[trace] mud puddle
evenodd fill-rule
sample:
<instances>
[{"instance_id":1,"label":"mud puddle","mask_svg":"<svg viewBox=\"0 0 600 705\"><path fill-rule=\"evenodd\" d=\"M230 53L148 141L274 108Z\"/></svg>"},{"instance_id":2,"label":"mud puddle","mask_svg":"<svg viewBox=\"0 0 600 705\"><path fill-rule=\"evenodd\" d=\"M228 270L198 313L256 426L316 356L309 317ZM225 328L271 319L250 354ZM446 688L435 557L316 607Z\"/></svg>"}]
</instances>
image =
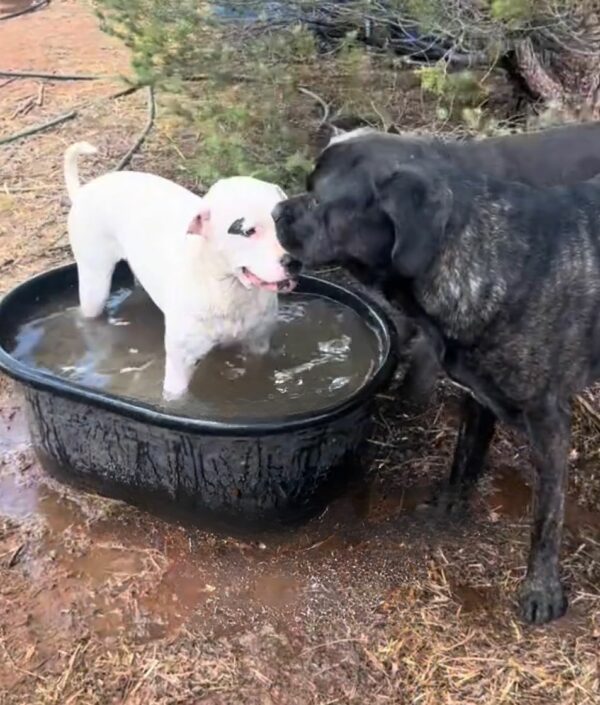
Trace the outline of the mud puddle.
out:
<instances>
[{"instance_id":1,"label":"mud puddle","mask_svg":"<svg viewBox=\"0 0 600 705\"><path fill-rule=\"evenodd\" d=\"M241 620L247 622L266 612L292 623L299 606L308 606L315 591L329 591L333 582L351 582L358 570L364 580L383 554L402 565L401 546L422 561L423 547L403 533L403 525L395 522L387 535L381 528L407 516L423 527L431 523L427 507L431 494L430 486L384 487L376 483L360 486L332 503L321 517L296 532L270 538L250 537L244 540L221 537L163 522L120 503L66 489L46 478L35 461L27 436L25 420L20 409L11 408L0 413L0 446L3 458L0 467L0 562L25 576L32 590L27 599L31 629L37 631L85 628L104 639L116 639L125 631L142 642L167 637L184 628L203 628L226 632ZM492 519L527 520L531 493L517 471L507 467L495 475L491 491L478 502ZM451 584L452 597L465 613L488 613L495 607L498 595L494 587L470 585L468 581ZM585 511L569 500L567 507L567 528L573 532L600 531L600 515ZM389 585L402 579L397 565L390 567Z\"/></svg>"},{"instance_id":2,"label":"mud puddle","mask_svg":"<svg viewBox=\"0 0 600 705\"><path fill-rule=\"evenodd\" d=\"M524 480L520 472L508 466L497 470L494 474L492 490L485 498L488 509L495 515L518 519L529 516L532 499L532 489ZM577 536L590 530L595 533L600 531L600 512L592 511L581 506L572 497L567 497L565 504L565 528Z\"/></svg>"},{"instance_id":3,"label":"mud puddle","mask_svg":"<svg viewBox=\"0 0 600 705\"><path fill-rule=\"evenodd\" d=\"M13 475L3 475L0 479L0 518L18 524L25 536L24 543L10 542L10 532L4 542L0 525L0 554L11 568L20 570L37 589L30 610L40 629L67 627L76 617L84 616L92 632L105 637L114 637L124 630L136 634L140 641L167 636L185 623L197 623L219 608L234 612L241 605L280 608L293 601L301 586L300 580L279 571L276 566L261 565L264 552L262 545L214 539L207 542L203 536L130 511L128 507L99 498L84 495L80 505L39 481L28 483Z\"/></svg>"}]
</instances>

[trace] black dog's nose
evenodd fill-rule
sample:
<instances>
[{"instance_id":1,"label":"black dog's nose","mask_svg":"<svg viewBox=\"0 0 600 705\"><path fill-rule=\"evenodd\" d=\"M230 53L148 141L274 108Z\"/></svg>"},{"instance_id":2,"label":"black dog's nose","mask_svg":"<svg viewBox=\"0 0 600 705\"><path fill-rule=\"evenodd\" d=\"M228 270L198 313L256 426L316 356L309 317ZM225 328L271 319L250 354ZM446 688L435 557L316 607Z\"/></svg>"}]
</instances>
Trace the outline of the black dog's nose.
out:
<instances>
[{"instance_id":1,"label":"black dog's nose","mask_svg":"<svg viewBox=\"0 0 600 705\"><path fill-rule=\"evenodd\" d=\"M281 264L289 275L293 277L299 274L302 268L301 261L297 260L287 253L282 256L280 260Z\"/></svg>"}]
</instances>

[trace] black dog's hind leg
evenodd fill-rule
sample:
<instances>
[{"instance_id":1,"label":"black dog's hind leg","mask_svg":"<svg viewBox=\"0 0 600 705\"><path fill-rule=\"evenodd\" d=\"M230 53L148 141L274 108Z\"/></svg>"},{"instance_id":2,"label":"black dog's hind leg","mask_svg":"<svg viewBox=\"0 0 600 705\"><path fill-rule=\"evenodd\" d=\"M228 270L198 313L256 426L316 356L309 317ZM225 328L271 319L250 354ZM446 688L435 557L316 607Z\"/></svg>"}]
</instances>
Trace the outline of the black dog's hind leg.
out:
<instances>
[{"instance_id":1,"label":"black dog's hind leg","mask_svg":"<svg viewBox=\"0 0 600 705\"><path fill-rule=\"evenodd\" d=\"M496 417L492 412L477 401L469 394L465 394L462 405L461 419L449 481L439 503L441 508L448 512L462 508L467 501L484 468L488 449L494 434Z\"/></svg>"},{"instance_id":2,"label":"black dog's hind leg","mask_svg":"<svg viewBox=\"0 0 600 705\"><path fill-rule=\"evenodd\" d=\"M523 618L530 623L541 624L562 616L566 611L567 603L560 577L559 557L563 523L570 437L570 411L554 403L526 416L527 429L533 448L536 466L536 485L534 495L533 524L527 574L520 591L520 604Z\"/></svg>"}]
</instances>

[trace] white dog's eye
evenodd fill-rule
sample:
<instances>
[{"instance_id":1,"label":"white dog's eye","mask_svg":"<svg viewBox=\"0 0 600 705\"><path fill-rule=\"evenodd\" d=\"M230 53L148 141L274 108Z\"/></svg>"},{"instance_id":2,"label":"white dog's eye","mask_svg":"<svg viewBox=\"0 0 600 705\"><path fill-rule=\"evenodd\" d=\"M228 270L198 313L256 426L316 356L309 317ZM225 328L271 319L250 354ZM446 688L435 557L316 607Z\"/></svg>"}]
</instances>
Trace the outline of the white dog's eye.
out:
<instances>
[{"instance_id":1,"label":"white dog's eye","mask_svg":"<svg viewBox=\"0 0 600 705\"><path fill-rule=\"evenodd\" d=\"M234 221L230 226L228 230L228 234L235 234L240 235L244 234L243 226L244 222L244 218L239 218Z\"/></svg>"},{"instance_id":2,"label":"white dog's eye","mask_svg":"<svg viewBox=\"0 0 600 705\"><path fill-rule=\"evenodd\" d=\"M244 218L239 218L232 223L229 228L227 233L231 234L240 235L245 237L249 237L255 234L257 228L251 227L244 230Z\"/></svg>"}]
</instances>

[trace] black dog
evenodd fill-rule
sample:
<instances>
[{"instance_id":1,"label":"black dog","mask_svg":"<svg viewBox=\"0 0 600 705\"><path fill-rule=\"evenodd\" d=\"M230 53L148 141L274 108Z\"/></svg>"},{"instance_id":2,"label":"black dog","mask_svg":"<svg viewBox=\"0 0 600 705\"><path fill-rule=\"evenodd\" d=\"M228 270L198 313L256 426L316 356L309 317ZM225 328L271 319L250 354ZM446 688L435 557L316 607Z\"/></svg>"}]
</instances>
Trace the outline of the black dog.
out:
<instances>
[{"instance_id":1,"label":"black dog","mask_svg":"<svg viewBox=\"0 0 600 705\"><path fill-rule=\"evenodd\" d=\"M280 203L273 212L281 245L308 266L335 262L344 265L364 281L381 286L389 297L399 299L425 330L449 376L467 391L450 480L451 495L463 498L479 477L497 418L525 430L533 446L537 469L532 539L527 573L520 599L524 619L540 624L564 614L567 604L559 574L559 559L569 444L570 398L600 375L600 178L575 186L540 189L472 174L443 160L421 160L398 166L382 165L377 155L357 158L350 170L342 143L324 153L310 178L311 192Z\"/></svg>"},{"instance_id":2,"label":"black dog","mask_svg":"<svg viewBox=\"0 0 600 705\"><path fill-rule=\"evenodd\" d=\"M355 162L368 156L370 164L380 173L400 164L424 158L439 157L472 172L535 186L572 185L600 174L600 122L548 129L534 133L513 135L469 141L458 140L442 141L434 138L387 134L360 130L344 134L339 145L333 144L321 157L320 164L331 159L342 168L341 159L349 171ZM425 336L417 334L413 339L412 361L405 379L403 390L405 397L414 399L427 398L433 387L439 368L433 351Z\"/></svg>"},{"instance_id":3,"label":"black dog","mask_svg":"<svg viewBox=\"0 0 600 705\"><path fill-rule=\"evenodd\" d=\"M360 129L334 137L329 148L338 154L334 159L347 159L349 164L357 156L368 154L379 163L403 163L414 159L441 157L467 170L502 179L512 180L534 186L571 185L590 178L600 173L600 122L567 125L530 133L514 134L477 140L442 140L431 137L392 134Z\"/></svg>"}]
</instances>

